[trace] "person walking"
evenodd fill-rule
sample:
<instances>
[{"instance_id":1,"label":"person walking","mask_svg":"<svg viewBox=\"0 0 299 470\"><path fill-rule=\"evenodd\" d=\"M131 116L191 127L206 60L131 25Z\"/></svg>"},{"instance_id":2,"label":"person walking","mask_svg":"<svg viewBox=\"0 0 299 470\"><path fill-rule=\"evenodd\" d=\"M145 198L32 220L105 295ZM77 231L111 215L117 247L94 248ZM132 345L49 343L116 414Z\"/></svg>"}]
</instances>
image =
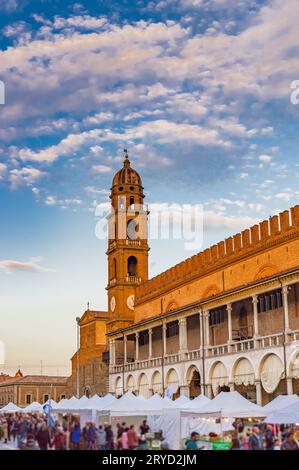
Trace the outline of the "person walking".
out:
<instances>
[{"instance_id":1,"label":"person walking","mask_svg":"<svg viewBox=\"0 0 299 470\"><path fill-rule=\"evenodd\" d=\"M97 448L100 450L105 450L107 449L106 442L106 433L102 425L99 425L99 427L96 432L96 438Z\"/></svg>"},{"instance_id":2,"label":"person walking","mask_svg":"<svg viewBox=\"0 0 299 470\"><path fill-rule=\"evenodd\" d=\"M106 428L106 440L107 450L114 450L114 437L111 425L107 425Z\"/></svg>"},{"instance_id":3,"label":"person walking","mask_svg":"<svg viewBox=\"0 0 299 470\"><path fill-rule=\"evenodd\" d=\"M70 434L70 438L71 446L72 450L78 450L80 449L81 433L80 424L76 422L74 426L71 430Z\"/></svg>"},{"instance_id":4,"label":"person walking","mask_svg":"<svg viewBox=\"0 0 299 470\"><path fill-rule=\"evenodd\" d=\"M249 450L264 450L263 442L259 427L255 426L254 425L252 434L250 436L248 446L249 444Z\"/></svg>"},{"instance_id":5,"label":"person walking","mask_svg":"<svg viewBox=\"0 0 299 470\"><path fill-rule=\"evenodd\" d=\"M57 450L61 451L62 450L66 450L66 434L63 430L62 426L58 426L55 432L55 435L52 444L53 447L54 445L54 449Z\"/></svg>"},{"instance_id":6,"label":"person walking","mask_svg":"<svg viewBox=\"0 0 299 470\"><path fill-rule=\"evenodd\" d=\"M127 432L128 440L128 445L130 450L134 450L137 448L138 444L138 438L137 433L135 429L135 426L132 424Z\"/></svg>"},{"instance_id":7,"label":"person walking","mask_svg":"<svg viewBox=\"0 0 299 470\"><path fill-rule=\"evenodd\" d=\"M189 450L198 450L198 446L197 441L199 437L199 434L197 432L193 431L191 434L190 439L186 441L186 449Z\"/></svg>"},{"instance_id":8,"label":"person walking","mask_svg":"<svg viewBox=\"0 0 299 470\"><path fill-rule=\"evenodd\" d=\"M147 423L147 420L144 420L141 425L140 428L140 434L143 435L148 433L150 429L150 428Z\"/></svg>"},{"instance_id":9,"label":"person walking","mask_svg":"<svg viewBox=\"0 0 299 470\"><path fill-rule=\"evenodd\" d=\"M39 445L40 450L48 450L48 446L51 447L51 442L49 430L46 424L47 423L43 423L40 429L37 434L37 441Z\"/></svg>"},{"instance_id":10,"label":"person walking","mask_svg":"<svg viewBox=\"0 0 299 470\"><path fill-rule=\"evenodd\" d=\"M272 428L269 424L265 432L265 444L266 450L273 450L274 440L274 438Z\"/></svg>"},{"instance_id":11,"label":"person walking","mask_svg":"<svg viewBox=\"0 0 299 470\"><path fill-rule=\"evenodd\" d=\"M90 425L88 429L87 435L88 445L88 450L95 450L96 434L96 432L95 427L93 423L90 423Z\"/></svg>"},{"instance_id":12,"label":"person walking","mask_svg":"<svg viewBox=\"0 0 299 470\"><path fill-rule=\"evenodd\" d=\"M121 441L122 449L124 450L128 450L129 446L128 441L128 432L129 428L125 428L123 432L121 437Z\"/></svg>"},{"instance_id":13,"label":"person walking","mask_svg":"<svg viewBox=\"0 0 299 470\"><path fill-rule=\"evenodd\" d=\"M295 439L294 434L293 432L290 432L285 439L282 444L281 450L299 450L299 447Z\"/></svg>"},{"instance_id":14,"label":"person walking","mask_svg":"<svg viewBox=\"0 0 299 470\"><path fill-rule=\"evenodd\" d=\"M2 430L4 442L6 445L8 441L8 425L7 420L4 420L2 424Z\"/></svg>"}]
</instances>

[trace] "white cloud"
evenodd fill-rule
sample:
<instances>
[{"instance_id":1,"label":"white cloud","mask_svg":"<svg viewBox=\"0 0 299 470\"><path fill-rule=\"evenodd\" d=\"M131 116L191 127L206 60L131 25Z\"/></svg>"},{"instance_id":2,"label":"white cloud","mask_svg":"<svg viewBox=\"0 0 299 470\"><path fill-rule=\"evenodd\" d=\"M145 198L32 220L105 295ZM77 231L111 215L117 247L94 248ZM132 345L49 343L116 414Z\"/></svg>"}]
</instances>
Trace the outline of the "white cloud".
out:
<instances>
[{"instance_id":1,"label":"white cloud","mask_svg":"<svg viewBox=\"0 0 299 470\"><path fill-rule=\"evenodd\" d=\"M110 173L112 170L112 168L108 166L104 165L95 165L93 166L92 167L92 171L95 173Z\"/></svg>"},{"instance_id":2,"label":"white cloud","mask_svg":"<svg viewBox=\"0 0 299 470\"><path fill-rule=\"evenodd\" d=\"M30 167L24 167L20 169L15 168L11 170L9 176L9 180L11 184L12 189L16 189L20 186L25 185L31 185L37 181L43 176L46 174L42 171L36 168Z\"/></svg>"},{"instance_id":3,"label":"white cloud","mask_svg":"<svg viewBox=\"0 0 299 470\"><path fill-rule=\"evenodd\" d=\"M38 272L52 272L55 270L47 268L46 268L42 266L39 264L42 260L42 258L38 257L40 258L32 258L31 260L24 262L25 261L10 260L12 259L2 260L0 262L0 269L1 269L6 272L9 273L17 271Z\"/></svg>"},{"instance_id":4,"label":"white cloud","mask_svg":"<svg viewBox=\"0 0 299 470\"><path fill-rule=\"evenodd\" d=\"M272 161L272 157L268 155L261 155L258 157L259 161L261 161L263 163L270 163Z\"/></svg>"}]
</instances>

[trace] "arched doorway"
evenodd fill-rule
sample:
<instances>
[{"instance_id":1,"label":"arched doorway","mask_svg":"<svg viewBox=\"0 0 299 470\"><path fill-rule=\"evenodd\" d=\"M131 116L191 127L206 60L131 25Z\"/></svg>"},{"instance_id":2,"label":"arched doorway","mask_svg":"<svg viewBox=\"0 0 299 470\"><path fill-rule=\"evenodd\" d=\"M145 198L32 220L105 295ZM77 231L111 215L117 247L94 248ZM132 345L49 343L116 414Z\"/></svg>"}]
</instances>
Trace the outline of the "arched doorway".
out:
<instances>
[{"instance_id":1,"label":"arched doorway","mask_svg":"<svg viewBox=\"0 0 299 470\"><path fill-rule=\"evenodd\" d=\"M189 387L189 396L190 398L194 398L200 395L201 393L201 379L199 371L196 366L191 366L188 370L187 374L186 381Z\"/></svg>"},{"instance_id":2,"label":"arched doorway","mask_svg":"<svg viewBox=\"0 0 299 470\"><path fill-rule=\"evenodd\" d=\"M179 382L179 378L177 373L175 369L170 369L167 374L166 382L168 391L172 392L172 396L174 399L178 397L179 395L179 386L180 386Z\"/></svg>"},{"instance_id":3,"label":"arched doorway","mask_svg":"<svg viewBox=\"0 0 299 470\"><path fill-rule=\"evenodd\" d=\"M244 358L240 358L236 363L234 367L233 380L235 386L235 390L237 391L247 399L253 402L256 402L256 396L255 377L254 370L252 365L248 359Z\"/></svg>"},{"instance_id":4,"label":"arched doorway","mask_svg":"<svg viewBox=\"0 0 299 470\"><path fill-rule=\"evenodd\" d=\"M132 392L133 392L135 388L135 384L134 379L132 375L129 375L127 379L127 391Z\"/></svg>"},{"instance_id":5,"label":"arched doorway","mask_svg":"<svg viewBox=\"0 0 299 470\"><path fill-rule=\"evenodd\" d=\"M115 396L118 397L122 396L123 392L123 385L122 378L118 376L115 382Z\"/></svg>"},{"instance_id":6,"label":"arched doorway","mask_svg":"<svg viewBox=\"0 0 299 470\"><path fill-rule=\"evenodd\" d=\"M229 380L228 373L226 368L222 362L219 361L214 364L211 371L210 378L213 394L215 396L222 391L229 391Z\"/></svg>"},{"instance_id":7,"label":"arched doorway","mask_svg":"<svg viewBox=\"0 0 299 470\"><path fill-rule=\"evenodd\" d=\"M138 393L145 398L149 398L149 383L146 374L142 373L139 378L138 385Z\"/></svg>"},{"instance_id":8,"label":"arched doorway","mask_svg":"<svg viewBox=\"0 0 299 470\"><path fill-rule=\"evenodd\" d=\"M284 367L281 359L275 354L271 353L266 356L263 360L260 367L260 375L262 386L262 400L263 404L266 404L277 396L286 393L286 387L285 380L281 380L284 374Z\"/></svg>"},{"instance_id":9,"label":"arched doorway","mask_svg":"<svg viewBox=\"0 0 299 470\"><path fill-rule=\"evenodd\" d=\"M152 377L152 389L154 394L157 393L161 395L163 394L163 390L162 379L161 373L159 371L155 371Z\"/></svg>"},{"instance_id":10,"label":"arched doorway","mask_svg":"<svg viewBox=\"0 0 299 470\"><path fill-rule=\"evenodd\" d=\"M291 365L291 371L290 376L292 377L293 387L293 393L299 395L299 353L298 351Z\"/></svg>"}]
</instances>

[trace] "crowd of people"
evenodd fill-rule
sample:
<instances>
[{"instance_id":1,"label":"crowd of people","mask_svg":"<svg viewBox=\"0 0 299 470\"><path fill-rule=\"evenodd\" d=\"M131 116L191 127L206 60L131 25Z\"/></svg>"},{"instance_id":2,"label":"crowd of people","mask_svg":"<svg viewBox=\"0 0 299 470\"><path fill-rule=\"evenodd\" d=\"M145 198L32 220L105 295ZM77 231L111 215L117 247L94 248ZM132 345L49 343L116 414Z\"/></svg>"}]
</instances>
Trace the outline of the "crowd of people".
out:
<instances>
[{"instance_id":1,"label":"crowd of people","mask_svg":"<svg viewBox=\"0 0 299 470\"><path fill-rule=\"evenodd\" d=\"M143 421L138 431L133 424L128 426L125 422L116 424L116 431L113 431L111 424L107 423L101 424L97 426L92 422L88 422L81 428L79 420L73 420L65 419L61 422L56 422L55 426L49 426L46 419L37 415L30 415L26 416L20 415L5 415L0 418L0 440L5 444L10 443L20 450L46 450L50 449L57 450L113 450L117 449L130 450L144 450L148 448L145 434L149 432L149 427L146 421Z\"/></svg>"},{"instance_id":2,"label":"crowd of people","mask_svg":"<svg viewBox=\"0 0 299 470\"><path fill-rule=\"evenodd\" d=\"M91 422L87 422L81 428L79 419L67 416L61 421L49 426L46 418L39 415L0 415L0 442L10 443L16 448L23 450L68 450L148 450L147 434L151 431L145 419L137 430L133 424L129 425L125 422L117 423L114 431L110 423L104 423L97 426ZM238 418L233 424L235 430L231 434L231 450L299 450L296 431L292 427L284 426L279 427L261 423L250 426ZM186 450L200 450L205 448L198 433L192 432L190 438L185 441ZM169 450L170 448L166 440L161 437L160 449ZM217 440L217 435L210 435L210 441Z\"/></svg>"}]
</instances>

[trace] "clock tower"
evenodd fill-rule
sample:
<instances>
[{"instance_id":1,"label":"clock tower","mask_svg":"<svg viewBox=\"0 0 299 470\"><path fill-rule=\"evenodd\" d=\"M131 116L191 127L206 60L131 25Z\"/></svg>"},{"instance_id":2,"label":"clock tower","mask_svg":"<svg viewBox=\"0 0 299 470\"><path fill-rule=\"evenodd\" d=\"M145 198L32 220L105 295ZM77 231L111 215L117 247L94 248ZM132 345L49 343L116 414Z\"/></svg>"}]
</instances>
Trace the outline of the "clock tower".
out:
<instances>
[{"instance_id":1,"label":"clock tower","mask_svg":"<svg viewBox=\"0 0 299 470\"><path fill-rule=\"evenodd\" d=\"M117 172L113 178L110 197L111 201L111 211L108 217L108 248L106 253L108 258L108 282L107 286L108 296L108 308L110 320L106 323L109 332L130 325L134 320L134 310L135 288L140 284L148 279L148 236L147 232L148 214L147 208L143 205L144 195L141 177L131 166L127 151L125 150L125 157L122 168Z\"/></svg>"}]
</instances>

